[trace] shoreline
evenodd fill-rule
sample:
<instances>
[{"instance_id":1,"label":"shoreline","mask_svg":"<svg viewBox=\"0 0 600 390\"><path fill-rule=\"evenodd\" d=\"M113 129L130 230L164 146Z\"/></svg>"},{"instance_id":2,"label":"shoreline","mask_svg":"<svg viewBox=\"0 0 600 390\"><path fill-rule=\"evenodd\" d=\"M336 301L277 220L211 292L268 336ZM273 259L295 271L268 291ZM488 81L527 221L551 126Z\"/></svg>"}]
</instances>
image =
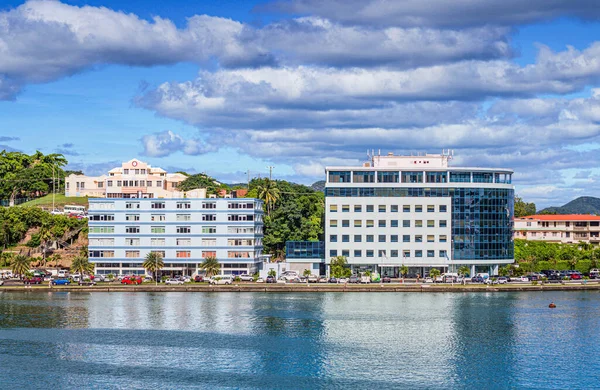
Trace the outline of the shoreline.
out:
<instances>
[{"instance_id":1,"label":"shoreline","mask_svg":"<svg viewBox=\"0 0 600 390\"><path fill-rule=\"evenodd\" d=\"M50 288L46 286L33 286L29 289L22 286L0 286L0 292L30 292L37 293L60 292L103 292L107 293L114 292L200 292L204 293L219 292L303 292L308 293L331 292L414 292L422 293L433 292L500 292L523 291L600 291L600 283L588 284L555 284L533 285L504 285L500 286L474 285L453 285L409 284L332 285L314 284L288 284L258 285L253 284L223 285L208 285L158 286L152 285L124 286L120 285L80 286L57 286Z\"/></svg>"}]
</instances>

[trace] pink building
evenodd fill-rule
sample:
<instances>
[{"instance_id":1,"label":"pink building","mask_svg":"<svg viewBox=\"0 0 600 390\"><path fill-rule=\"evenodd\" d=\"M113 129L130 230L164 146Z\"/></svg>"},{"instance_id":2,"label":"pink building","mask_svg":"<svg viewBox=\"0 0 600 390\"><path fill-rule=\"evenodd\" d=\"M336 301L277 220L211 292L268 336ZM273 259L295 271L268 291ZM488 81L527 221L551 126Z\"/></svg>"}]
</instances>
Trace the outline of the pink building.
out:
<instances>
[{"instance_id":1,"label":"pink building","mask_svg":"<svg viewBox=\"0 0 600 390\"><path fill-rule=\"evenodd\" d=\"M568 215L533 215L514 219L514 239L522 239L561 243L576 243L581 241L590 243L596 245L600 245L600 216L580 214L572 214Z\"/></svg>"}]
</instances>

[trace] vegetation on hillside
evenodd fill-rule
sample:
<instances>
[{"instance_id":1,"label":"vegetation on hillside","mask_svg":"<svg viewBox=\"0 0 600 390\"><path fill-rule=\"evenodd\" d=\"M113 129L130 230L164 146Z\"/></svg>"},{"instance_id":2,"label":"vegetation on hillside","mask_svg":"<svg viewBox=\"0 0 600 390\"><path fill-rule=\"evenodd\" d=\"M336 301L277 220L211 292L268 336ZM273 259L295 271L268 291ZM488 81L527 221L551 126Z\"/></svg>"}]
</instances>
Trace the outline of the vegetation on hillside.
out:
<instances>
[{"instance_id":1,"label":"vegetation on hillside","mask_svg":"<svg viewBox=\"0 0 600 390\"><path fill-rule=\"evenodd\" d=\"M600 261L600 248L584 242L573 244L552 243L537 241L532 241L515 239L515 260L521 273L532 271L539 271L543 269L550 269L563 270L574 269L584 273L588 272L592 268L598 268Z\"/></svg>"},{"instance_id":2,"label":"vegetation on hillside","mask_svg":"<svg viewBox=\"0 0 600 390\"><path fill-rule=\"evenodd\" d=\"M206 195L217 194L219 190L224 189L229 189L228 186L219 182L215 179L203 173L199 173L201 174L190 175L182 182L179 185L178 189L182 191L187 191L199 188L206 188L208 194Z\"/></svg>"},{"instance_id":3,"label":"vegetation on hillside","mask_svg":"<svg viewBox=\"0 0 600 390\"><path fill-rule=\"evenodd\" d=\"M60 208L66 205L82 205L88 207L88 197L67 197L62 193L55 193L54 196L54 203L55 207ZM22 204L21 206L33 206L47 208L51 208L53 204L53 198L52 193L39 198L37 198Z\"/></svg>"},{"instance_id":4,"label":"vegetation on hillside","mask_svg":"<svg viewBox=\"0 0 600 390\"><path fill-rule=\"evenodd\" d=\"M522 200L518 195L515 195L514 204L514 215L516 219L522 217L536 214L536 207L535 203L527 203Z\"/></svg>"},{"instance_id":5,"label":"vegetation on hillside","mask_svg":"<svg viewBox=\"0 0 600 390\"><path fill-rule=\"evenodd\" d=\"M285 241L317 241L322 239L323 230L322 223L324 212L324 194L303 185L296 184L281 180L271 180L267 178L255 178L250 183L250 189L246 197L258 198L269 202L265 209L269 212L264 215L264 241L265 253L272 254L276 258L282 258L285 253Z\"/></svg>"},{"instance_id":6,"label":"vegetation on hillside","mask_svg":"<svg viewBox=\"0 0 600 390\"><path fill-rule=\"evenodd\" d=\"M557 207L551 207L543 209L540 213L547 214L592 214L596 215L600 214L600 198L585 196L574 199L563 206Z\"/></svg>"}]
</instances>

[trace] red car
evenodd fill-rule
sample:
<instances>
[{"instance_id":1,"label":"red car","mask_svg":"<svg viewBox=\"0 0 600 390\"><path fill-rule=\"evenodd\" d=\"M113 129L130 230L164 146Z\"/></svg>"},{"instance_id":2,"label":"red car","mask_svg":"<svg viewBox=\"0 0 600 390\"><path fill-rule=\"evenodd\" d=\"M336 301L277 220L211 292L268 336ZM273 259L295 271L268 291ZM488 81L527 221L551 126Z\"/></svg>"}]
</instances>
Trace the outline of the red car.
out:
<instances>
[{"instance_id":1,"label":"red car","mask_svg":"<svg viewBox=\"0 0 600 390\"><path fill-rule=\"evenodd\" d=\"M142 278L138 277L126 277L121 280L121 284L134 285L138 285L142 283Z\"/></svg>"},{"instance_id":2,"label":"red car","mask_svg":"<svg viewBox=\"0 0 600 390\"><path fill-rule=\"evenodd\" d=\"M582 279L582 275L579 272L575 272L570 275L571 280L578 280Z\"/></svg>"},{"instance_id":3,"label":"red car","mask_svg":"<svg viewBox=\"0 0 600 390\"><path fill-rule=\"evenodd\" d=\"M32 277L24 280L24 284L40 284L43 282L43 278L39 277Z\"/></svg>"}]
</instances>

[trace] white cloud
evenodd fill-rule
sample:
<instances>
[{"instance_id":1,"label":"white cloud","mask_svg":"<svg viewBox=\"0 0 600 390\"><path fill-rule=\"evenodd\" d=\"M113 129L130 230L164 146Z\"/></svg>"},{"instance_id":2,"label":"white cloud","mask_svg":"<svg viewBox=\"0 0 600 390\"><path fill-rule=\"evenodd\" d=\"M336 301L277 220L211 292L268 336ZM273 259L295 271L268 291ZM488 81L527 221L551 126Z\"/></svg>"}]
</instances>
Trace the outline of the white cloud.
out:
<instances>
[{"instance_id":1,"label":"white cloud","mask_svg":"<svg viewBox=\"0 0 600 390\"><path fill-rule=\"evenodd\" d=\"M211 146L207 145L202 141L198 139L185 139L179 135L169 130L144 136L141 140L144 148L144 154L153 157L164 157L179 151L187 155L198 155L210 152L216 150Z\"/></svg>"}]
</instances>

